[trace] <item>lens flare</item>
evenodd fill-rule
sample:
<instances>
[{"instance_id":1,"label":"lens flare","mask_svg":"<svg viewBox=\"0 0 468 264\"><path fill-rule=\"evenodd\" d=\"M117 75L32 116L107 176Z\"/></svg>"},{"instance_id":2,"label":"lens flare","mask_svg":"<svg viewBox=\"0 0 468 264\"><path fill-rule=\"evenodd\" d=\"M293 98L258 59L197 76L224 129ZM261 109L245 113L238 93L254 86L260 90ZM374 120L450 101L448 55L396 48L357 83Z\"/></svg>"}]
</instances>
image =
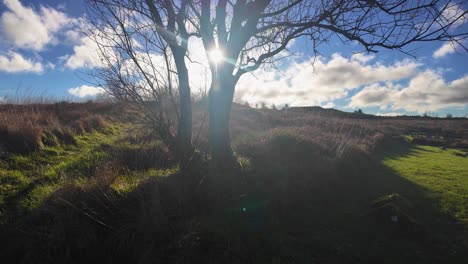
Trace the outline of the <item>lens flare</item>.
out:
<instances>
[{"instance_id":1,"label":"lens flare","mask_svg":"<svg viewBox=\"0 0 468 264\"><path fill-rule=\"evenodd\" d=\"M224 60L224 55L221 49L215 48L209 52L209 58L213 63L217 64Z\"/></svg>"}]
</instances>

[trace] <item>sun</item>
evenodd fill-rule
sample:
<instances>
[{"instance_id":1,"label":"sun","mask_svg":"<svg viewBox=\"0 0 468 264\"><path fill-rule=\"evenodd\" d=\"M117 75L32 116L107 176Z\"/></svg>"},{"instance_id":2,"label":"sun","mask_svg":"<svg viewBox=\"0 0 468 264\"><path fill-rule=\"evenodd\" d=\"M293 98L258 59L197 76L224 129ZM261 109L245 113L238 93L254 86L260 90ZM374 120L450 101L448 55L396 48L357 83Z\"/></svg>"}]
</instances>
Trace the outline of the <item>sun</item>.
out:
<instances>
[{"instance_id":1,"label":"sun","mask_svg":"<svg viewBox=\"0 0 468 264\"><path fill-rule=\"evenodd\" d=\"M208 52L209 58L213 63L217 64L224 60L224 55L221 49L217 48L214 49Z\"/></svg>"}]
</instances>

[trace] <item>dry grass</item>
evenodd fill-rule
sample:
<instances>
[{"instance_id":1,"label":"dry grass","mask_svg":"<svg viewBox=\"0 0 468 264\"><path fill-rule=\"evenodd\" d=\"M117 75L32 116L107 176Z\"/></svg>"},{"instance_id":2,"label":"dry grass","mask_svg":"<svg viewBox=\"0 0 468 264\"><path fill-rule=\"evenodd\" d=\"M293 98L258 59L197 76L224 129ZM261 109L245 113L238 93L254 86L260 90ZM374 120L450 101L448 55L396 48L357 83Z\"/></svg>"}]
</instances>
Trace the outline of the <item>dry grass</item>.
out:
<instances>
[{"instance_id":1,"label":"dry grass","mask_svg":"<svg viewBox=\"0 0 468 264\"><path fill-rule=\"evenodd\" d=\"M85 263L89 262L138 263L306 263L313 261L324 263L375 263L382 259L397 263L404 261L427 263L434 256L447 261L462 259L463 253L447 258L448 253L459 245L447 247L413 242L414 235L395 233L366 214L370 209L369 202L391 193L400 193L417 205L423 190L377 164L379 151L375 151L387 137L406 135L450 135L462 139L466 136L466 121L375 118L371 119L342 117L332 115L300 111L258 110L235 105L231 121L231 134L234 148L240 162L240 168L233 168L232 174L242 178L242 196L220 212L206 210L213 201L202 191L213 192L209 189L198 189L188 194L182 190L188 178L180 177L174 159L167 146L154 140L154 132L147 130L129 130L114 140L104 142L108 135L88 139L100 145L83 153L81 140L77 140L76 150L82 155L63 167L63 173L70 182L44 184L40 191L47 194L41 203L0 231L0 246L6 253L4 259L27 263ZM60 143L70 134L85 132L106 122L106 112L85 108L80 104L61 111L49 120L45 117L38 118L33 122L43 135L53 134ZM194 142L200 150L208 151L208 120L205 112L198 107L194 111ZM201 158L193 166L188 176L198 179L210 174L207 159ZM419 211L427 211L436 215L431 202L425 202L420 210L415 209L414 218L420 221ZM33 119L34 114L27 114L22 120ZM411 253L408 258L400 254L405 250ZM52 144L42 137L42 145ZM32 134L25 137L36 139Z\"/></svg>"},{"instance_id":2,"label":"dry grass","mask_svg":"<svg viewBox=\"0 0 468 264\"><path fill-rule=\"evenodd\" d=\"M72 144L74 143L73 135L80 134L104 127L109 119L113 119L114 112L116 107L110 104L89 102L87 103L70 103L63 102L59 103L42 104L42 103L18 104L0 104L0 150L15 153L29 153L41 148L45 145L55 145L59 143Z\"/></svg>"},{"instance_id":3,"label":"dry grass","mask_svg":"<svg viewBox=\"0 0 468 264\"><path fill-rule=\"evenodd\" d=\"M275 110L271 109L255 109L240 105L234 104L231 116L231 137L235 152L245 148L247 144L261 144L269 140L274 134L287 134L292 135L302 140L316 144L337 158L344 157L351 153L361 153L370 154L378 145L384 137L394 137L404 135L413 135L426 138L439 137L446 139L454 139L450 142L459 142L464 143L468 138L468 120L420 118L416 117L410 118L388 118L378 117L364 118L354 114L341 115L334 112L320 111L309 111L302 109ZM193 122L194 144L203 151L208 151L208 124L206 108L195 107Z\"/></svg>"}]
</instances>

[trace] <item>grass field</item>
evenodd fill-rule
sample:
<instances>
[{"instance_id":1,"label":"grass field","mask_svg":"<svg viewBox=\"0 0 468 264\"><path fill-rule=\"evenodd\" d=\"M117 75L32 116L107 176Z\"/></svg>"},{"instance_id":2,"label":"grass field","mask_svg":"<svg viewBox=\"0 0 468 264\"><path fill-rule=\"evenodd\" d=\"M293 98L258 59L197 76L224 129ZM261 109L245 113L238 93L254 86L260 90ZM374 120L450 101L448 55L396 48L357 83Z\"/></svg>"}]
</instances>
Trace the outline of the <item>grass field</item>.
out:
<instances>
[{"instance_id":1,"label":"grass field","mask_svg":"<svg viewBox=\"0 0 468 264\"><path fill-rule=\"evenodd\" d=\"M79 181L79 176L83 177L90 173L103 159L108 154L101 149L102 144L114 144L116 140L122 133L122 127L114 125L101 130L88 134L76 136L76 144L68 145L65 144L47 147L39 151L27 155L15 154L10 156L8 161L0 162L0 179L1 185L0 202L2 206L6 206L4 202L20 199L18 202L22 209L29 210L39 206L42 201L67 181Z\"/></svg>"},{"instance_id":2,"label":"grass field","mask_svg":"<svg viewBox=\"0 0 468 264\"><path fill-rule=\"evenodd\" d=\"M382 161L384 165L393 170L400 176L422 187L427 191L427 195L436 201L440 210L455 217L459 220L468 224L468 159L464 157L454 155L462 151L454 149L442 149L438 147L415 145L405 152L407 153L399 155L392 155L399 151L392 148L387 155L389 156ZM395 148L403 148L406 146L397 146Z\"/></svg>"},{"instance_id":3,"label":"grass field","mask_svg":"<svg viewBox=\"0 0 468 264\"><path fill-rule=\"evenodd\" d=\"M468 206L468 159L454 153L466 153L461 150L413 144L401 136L420 129L463 133L465 121L440 121L440 127L433 120L415 125L413 121L397 120L358 120L319 116L313 114L240 108L233 112L233 141L239 165L225 174L241 178L239 189L242 195L213 213L205 208L213 203L214 191L200 184L188 195L183 192L186 183L167 145L152 136L152 131L128 121L117 121L104 115L105 125L79 132L70 129L71 140L47 144L51 124L66 131L70 121L62 122L59 116L54 122L41 124L42 138L36 148L25 153L9 152L11 144L0 154L0 257L10 263L81 263L85 262L144 263L162 262L167 263L464 263L468 250L467 222ZM193 125L202 132L195 143L200 148L190 167L190 177L202 183L209 170L209 157L206 153L206 130L196 117ZM32 120L27 127L35 127ZM89 116L100 115L91 111Z\"/></svg>"}]
</instances>

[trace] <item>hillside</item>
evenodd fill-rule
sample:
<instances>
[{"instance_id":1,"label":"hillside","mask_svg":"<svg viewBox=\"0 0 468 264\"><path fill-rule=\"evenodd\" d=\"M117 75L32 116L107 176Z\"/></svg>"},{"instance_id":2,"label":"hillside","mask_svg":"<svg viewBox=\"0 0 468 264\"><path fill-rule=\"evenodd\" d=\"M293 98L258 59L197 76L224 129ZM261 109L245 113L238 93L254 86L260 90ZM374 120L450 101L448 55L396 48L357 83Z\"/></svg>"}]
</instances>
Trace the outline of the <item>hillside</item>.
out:
<instances>
[{"instance_id":1,"label":"hillside","mask_svg":"<svg viewBox=\"0 0 468 264\"><path fill-rule=\"evenodd\" d=\"M213 190L202 184L209 171L208 134L205 106L195 104L193 142L198 151L190 163L190 176L201 184L191 192L184 192L185 181L166 143L154 137L151 129L140 122L139 116L118 105L88 103L82 104L21 105L0 108L0 206L0 256L8 263L152 263L156 262L169 263L462 263L467 259L468 245L468 160L467 156L468 121L464 119L411 120L375 117L367 118L351 118L355 114L317 108L293 108L286 110L256 109L235 105L231 118L231 135L238 165L226 172L241 178L240 195L220 209L211 210Z\"/></svg>"}]
</instances>

